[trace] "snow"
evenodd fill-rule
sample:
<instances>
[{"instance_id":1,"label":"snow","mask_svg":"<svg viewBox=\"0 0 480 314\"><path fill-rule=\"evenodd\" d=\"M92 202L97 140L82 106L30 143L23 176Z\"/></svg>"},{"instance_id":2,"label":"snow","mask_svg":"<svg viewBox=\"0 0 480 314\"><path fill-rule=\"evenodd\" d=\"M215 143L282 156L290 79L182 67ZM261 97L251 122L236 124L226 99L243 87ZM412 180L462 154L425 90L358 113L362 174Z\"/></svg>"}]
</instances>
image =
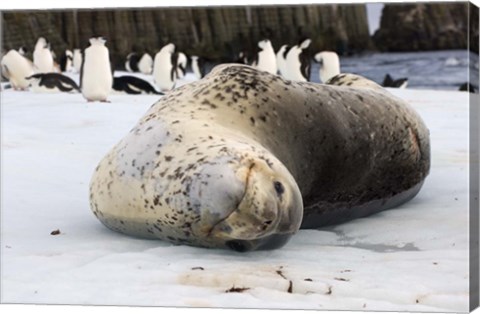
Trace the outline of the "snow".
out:
<instances>
[{"instance_id":1,"label":"snow","mask_svg":"<svg viewBox=\"0 0 480 314\"><path fill-rule=\"evenodd\" d=\"M340 225L316 230L301 230L282 249L247 253L172 245L166 242L133 238L111 231L102 225L90 211L88 199L88 184L94 169L107 151L124 136L159 97L155 95L110 95L111 103L87 103L80 94L39 94L6 90L1 93L2 174L1 229L2 303L68 304L248 308L391 311L468 311L469 290L468 135L468 93L452 91L401 90L390 91L412 104L424 119L431 132L432 158L431 172L417 197L396 209ZM190 72L183 84L194 79ZM57 229L61 234L50 235Z\"/></svg>"}]
</instances>

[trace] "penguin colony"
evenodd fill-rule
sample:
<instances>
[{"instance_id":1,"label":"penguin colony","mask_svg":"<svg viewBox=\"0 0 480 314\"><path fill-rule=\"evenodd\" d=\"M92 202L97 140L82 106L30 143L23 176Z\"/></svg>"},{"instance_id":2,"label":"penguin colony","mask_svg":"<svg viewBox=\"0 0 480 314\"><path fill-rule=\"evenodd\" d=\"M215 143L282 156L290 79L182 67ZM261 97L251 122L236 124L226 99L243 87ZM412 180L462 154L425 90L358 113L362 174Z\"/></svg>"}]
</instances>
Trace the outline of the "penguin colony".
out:
<instances>
[{"instance_id":1,"label":"penguin colony","mask_svg":"<svg viewBox=\"0 0 480 314\"><path fill-rule=\"evenodd\" d=\"M207 74L204 57L194 55L189 55L177 50L173 43L169 43L160 48L155 54L132 52L127 55L124 64L125 71L146 76L151 79L146 79L133 75L115 77L106 40L99 36L89 39L90 46L82 50L77 48L65 50L62 54L58 63L48 40L43 37L38 38L33 51L31 60L27 58L28 49L24 46L6 52L1 59L1 73L3 78L10 81L10 86L15 90L31 90L35 92L80 92L88 102L95 101L108 102L108 96L112 93L143 94L162 94L175 88L178 80L184 78L188 70L193 73L195 79L200 79ZM258 41L256 53L252 55L243 50L229 62L252 65L260 70L279 75L289 80L306 82L311 80L311 62L317 62L319 66L319 75L321 83L325 83L332 77L340 73L340 57L334 51L321 51L313 55L309 51L312 41L308 38L303 38L293 45L282 45L276 52L269 38ZM388 74L382 85L386 87L405 88L409 79L393 80ZM80 73L80 78L78 84L70 78L69 73Z\"/></svg>"}]
</instances>

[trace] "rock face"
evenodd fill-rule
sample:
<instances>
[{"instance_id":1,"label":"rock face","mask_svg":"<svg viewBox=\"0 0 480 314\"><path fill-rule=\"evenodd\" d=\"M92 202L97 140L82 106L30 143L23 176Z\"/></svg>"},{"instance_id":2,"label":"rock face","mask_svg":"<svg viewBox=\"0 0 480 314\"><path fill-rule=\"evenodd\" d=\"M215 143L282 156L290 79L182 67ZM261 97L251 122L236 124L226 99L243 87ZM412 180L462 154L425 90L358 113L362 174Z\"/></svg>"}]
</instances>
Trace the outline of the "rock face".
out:
<instances>
[{"instance_id":1,"label":"rock face","mask_svg":"<svg viewBox=\"0 0 480 314\"><path fill-rule=\"evenodd\" d=\"M459 3L429 3L407 4L386 4L383 10L379 30L374 34L373 39L377 48L382 51L412 51L429 50L452 49L467 49L468 45L469 19L469 2L461 2ZM477 11L476 23L473 23L478 37L478 8Z\"/></svg>"},{"instance_id":2,"label":"rock face","mask_svg":"<svg viewBox=\"0 0 480 314\"><path fill-rule=\"evenodd\" d=\"M49 40L58 56L66 48L86 47L89 37L99 34L107 38L107 43L117 67L123 64L126 55L133 50L139 52L148 51L152 54L156 53L163 45L169 42L175 43L178 49L187 53L208 56L218 60L231 58L233 53L245 48L251 50L255 48L257 41L267 34L276 50L283 44L297 44L300 36L309 36L313 41L311 48L313 52L326 49L333 50L343 54L371 48L365 5L332 5L207 7L179 8L156 8L101 10L18 11L2 12L3 44L4 49L17 48L23 44L32 50L38 36L44 36Z\"/></svg>"},{"instance_id":3,"label":"rock face","mask_svg":"<svg viewBox=\"0 0 480 314\"><path fill-rule=\"evenodd\" d=\"M479 8L473 4L469 2L469 24L470 22L469 30L469 50L470 50L477 53L477 57L478 59L479 47L479 20Z\"/></svg>"}]
</instances>

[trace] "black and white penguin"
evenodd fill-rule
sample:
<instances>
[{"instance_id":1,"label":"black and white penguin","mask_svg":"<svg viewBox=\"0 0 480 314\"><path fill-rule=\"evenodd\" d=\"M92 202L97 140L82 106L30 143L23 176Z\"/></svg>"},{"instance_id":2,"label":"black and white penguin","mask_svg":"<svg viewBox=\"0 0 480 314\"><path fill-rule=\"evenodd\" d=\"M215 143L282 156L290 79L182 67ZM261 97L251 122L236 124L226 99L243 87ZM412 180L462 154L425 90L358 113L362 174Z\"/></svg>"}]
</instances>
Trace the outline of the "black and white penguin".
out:
<instances>
[{"instance_id":1,"label":"black and white penguin","mask_svg":"<svg viewBox=\"0 0 480 314\"><path fill-rule=\"evenodd\" d=\"M288 45L282 45L281 47L276 54L276 59L278 71L278 74L285 77L286 75L286 55L290 48L290 46Z\"/></svg>"},{"instance_id":2,"label":"black and white penguin","mask_svg":"<svg viewBox=\"0 0 480 314\"><path fill-rule=\"evenodd\" d=\"M476 91L475 87L470 83L466 82L462 84L461 84L458 90L461 91L466 91L471 93L475 93Z\"/></svg>"},{"instance_id":3,"label":"black and white penguin","mask_svg":"<svg viewBox=\"0 0 480 314\"><path fill-rule=\"evenodd\" d=\"M187 64L188 60L186 55L182 52L179 52L177 56L177 68L176 72L177 74L177 78L180 79L184 77L186 72Z\"/></svg>"},{"instance_id":4,"label":"black and white penguin","mask_svg":"<svg viewBox=\"0 0 480 314\"><path fill-rule=\"evenodd\" d=\"M204 59L198 56L191 56L191 64L192 70L196 78L199 79L203 78L205 75L205 63Z\"/></svg>"},{"instance_id":5,"label":"black and white penguin","mask_svg":"<svg viewBox=\"0 0 480 314\"><path fill-rule=\"evenodd\" d=\"M27 52L28 54L28 49L24 46L22 46L18 48L18 52L23 56L26 56Z\"/></svg>"},{"instance_id":6,"label":"black and white penguin","mask_svg":"<svg viewBox=\"0 0 480 314\"><path fill-rule=\"evenodd\" d=\"M258 48L260 49L257 54L255 67L260 70L268 72L272 74L277 74L277 65L276 56L270 40L265 39L258 42Z\"/></svg>"},{"instance_id":7,"label":"black and white penguin","mask_svg":"<svg viewBox=\"0 0 480 314\"><path fill-rule=\"evenodd\" d=\"M74 70L73 63L73 55L72 51L67 49L68 50L65 50L61 56L60 61L60 68L61 72L71 72Z\"/></svg>"},{"instance_id":8,"label":"black and white penguin","mask_svg":"<svg viewBox=\"0 0 480 314\"><path fill-rule=\"evenodd\" d=\"M113 82L113 78L108 49L105 45L106 40L102 37L94 37L89 39L90 45L84 52L82 67L80 74L80 87L83 95L89 102L96 101L107 102L107 98L111 91Z\"/></svg>"},{"instance_id":9,"label":"black and white penguin","mask_svg":"<svg viewBox=\"0 0 480 314\"><path fill-rule=\"evenodd\" d=\"M299 44L292 47L288 51L286 57L286 78L290 80L297 81L310 81L311 61L306 51L311 43L311 39L306 39L301 40Z\"/></svg>"},{"instance_id":10,"label":"black and white penguin","mask_svg":"<svg viewBox=\"0 0 480 314\"><path fill-rule=\"evenodd\" d=\"M138 95L139 94L152 94L163 95L163 93L158 91L147 81L137 77L129 75L114 77L113 80L113 90L116 92Z\"/></svg>"},{"instance_id":11,"label":"black and white penguin","mask_svg":"<svg viewBox=\"0 0 480 314\"><path fill-rule=\"evenodd\" d=\"M176 71L177 66L176 64L178 56L174 55L175 50L175 46L172 42L159 49L161 50L155 55L154 62L153 75L155 82L161 91L167 91L173 89L176 83L177 78Z\"/></svg>"},{"instance_id":12,"label":"black and white penguin","mask_svg":"<svg viewBox=\"0 0 480 314\"><path fill-rule=\"evenodd\" d=\"M80 92L80 89L76 83L69 77L59 73L39 73L30 76L26 78L29 82L31 90L34 92L42 93L61 92Z\"/></svg>"},{"instance_id":13,"label":"black and white penguin","mask_svg":"<svg viewBox=\"0 0 480 314\"><path fill-rule=\"evenodd\" d=\"M138 63L138 67L140 72L144 74L151 74L153 69L153 59L150 54L146 53L144 53L140 59Z\"/></svg>"},{"instance_id":14,"label":"black and white penguin","mask_svg":"<svg viewBox=\"0 0 480 314\"><path fill-rule=\"evenodd\" d=\"M319 76L322 83L326 83L329 79L341 73L340 70L340 61L339 57L337 53L332 51L321 51L314 56L314 60L319 64Z\"/></svg>"},{"instance_id":15,"label":"black and white penguin","mask_svg":"<svg viewBox=\"0 0 480 314\"><path fill-rule=\"evenodd\" d=\"M248 61L248 55L246 51L240 51L236 56L232 62L235 63L245 64L249 64Z\"/></svg>"},{"instance_id":16,"label":"black and white penguin","mask_svg":"<svg viewBox=\"0 0 480 314\"><path fill-rule=\"evenodd\" d=\"M129 54L128 53L125 64L125 69L129 72L139 72L139 69L138 64L140 60L140 56L135 52L133 52Z\"/></svg>"},{"instance_id":17,"label":"black and white penguin","mask_svg":"<svg viewBox=\"0 0 480 314\"><path fill-rule=\"evenodd\" d=\"M79 73L80 73L82 64L82 58L83 58L81 49L74 49L73 54L73 66L76 72Z\"/></svg>"},{"instance_id":18,"label":"black and white penguin","mask_svg":"<svg viewBox=\"0 0 480 314\"><path fill-rule=\"evenodd\" d=\"M41 37L37 40L33 54L34 70L38 73L46 73L55 71L54 66L54 59L48 42L45 38Z\"/></svg>"},{"instance_id":19,"label":"black and white penguin","mask_svg":"<svg viewBox=\"0 0 480 314\"><path fill-rule=\"evenodd\" d=\"M390 75L391 74L386 74L386 75L383 81L382 86L385 87L402 88L406 88L408 84L408 78L393 79Z\"/></svg>"},{"instance_id":20,"label":"black and white penguin","mask_svg":"<svg viewBox=\"0 0 480 314\"><path fill-rule=\"evenodd\" d=\"M2 76L9 80L10 83L14 90L25 90L29 88L29 83L26 78L34 74L34 66L32 62L23 56L16 50L12 49L5 54L2 58L0 62Z\"/></svg>"}]
</instances>

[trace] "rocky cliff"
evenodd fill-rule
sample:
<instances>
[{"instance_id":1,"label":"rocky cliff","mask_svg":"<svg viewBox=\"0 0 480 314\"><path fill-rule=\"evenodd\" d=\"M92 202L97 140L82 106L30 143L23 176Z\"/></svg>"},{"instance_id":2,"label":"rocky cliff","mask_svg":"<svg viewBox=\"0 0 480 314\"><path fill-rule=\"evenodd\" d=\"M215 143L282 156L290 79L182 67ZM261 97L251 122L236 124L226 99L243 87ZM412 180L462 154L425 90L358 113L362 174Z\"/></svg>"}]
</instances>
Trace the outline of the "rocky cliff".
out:
<instances>
[{"instance_id":1,"label":"rocky cliff","mask_svg":"<svg viewBox=\"0 0 480 314\"><path fill-rule=\"evenodd\" d=\"M369 35L365 5L331 5L213 7L99 10L21 11L3 12L3 37L2 41L4 49L16 48L22 45L32 48L38 36L44 36L50 41L55 52L59 54L66 48L85 47L90 36L98 34L107 38L107 44L118 66L122 64L126 55L133 50L140 52L147 51L154 53L169 41L175 43L178 49L187 53L209 56L215 59L228 59L242 47L252 50L258 40L267 35L276 50L283 44L296 44L301 36L308 36L313 39L311 51L327 50L336 50L342 54L364 50L372 47Z\"/></svg>"},{"instance_id":2,"label":"rocky cliff","mask_svg":"<svg viewBox=\"0 0 480 314\"><path fill-rule=\"evenodd\" d=\"M382 51L410 51L429 50L452 49L467 49L468 44L469 24L469 2L458 2L456 3L426 3L404 4L386 4L383 8L379 30L374 34L373 39L377 48ZM476 23L472 23L472 27L476 28L478 42L478 10L477 9ZM475 34L475 29L470 30ZM476 50L478 52L478 44Z\"/></svg>"}]
</instances>

